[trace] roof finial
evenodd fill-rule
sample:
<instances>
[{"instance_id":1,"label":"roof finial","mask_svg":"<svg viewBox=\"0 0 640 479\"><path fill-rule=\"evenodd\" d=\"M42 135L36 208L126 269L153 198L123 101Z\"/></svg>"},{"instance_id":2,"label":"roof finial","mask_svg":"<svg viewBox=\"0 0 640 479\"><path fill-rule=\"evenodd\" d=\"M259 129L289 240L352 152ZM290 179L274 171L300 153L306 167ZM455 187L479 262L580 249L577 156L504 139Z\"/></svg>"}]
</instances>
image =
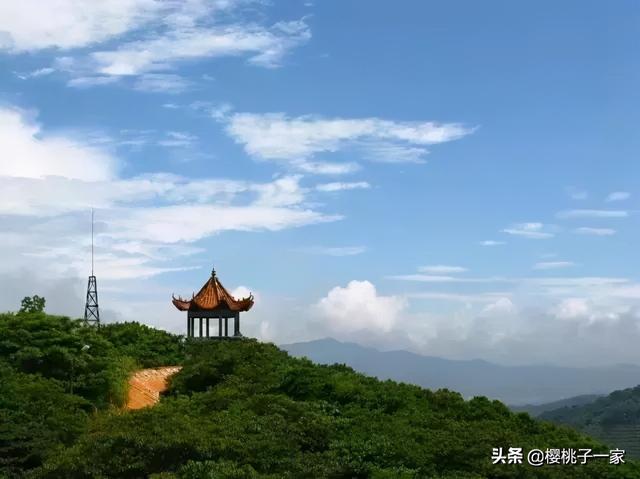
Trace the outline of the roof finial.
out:
<instances>
[{"instance_id":1,"label":"roof finial","mask_svg":"<svg viewBox=\"0 0 640 479\"><path fill-rule=\"evenodd\" d=\"M217 276L216 275L215 267L212 267L212 269L211 276L213 277Z\"/></svg>"}]
</instances>

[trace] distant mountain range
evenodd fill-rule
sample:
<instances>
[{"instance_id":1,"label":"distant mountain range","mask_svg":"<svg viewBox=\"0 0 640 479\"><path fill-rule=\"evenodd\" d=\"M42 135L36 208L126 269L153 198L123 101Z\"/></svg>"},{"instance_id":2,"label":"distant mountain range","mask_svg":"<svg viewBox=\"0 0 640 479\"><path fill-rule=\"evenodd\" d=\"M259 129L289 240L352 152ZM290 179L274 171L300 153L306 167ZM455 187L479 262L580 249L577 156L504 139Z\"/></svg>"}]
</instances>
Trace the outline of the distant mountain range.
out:
<instances>
[{"instance_id":1,"label":"distant mountain range","mask_svg":"<svg viewBox=\"0 0 640 479\"><path fill-rule=\"evenodd\" d=\"M333 339L323 339L291 344L280 346L294 356L307 357L315 362L323 364L343 363L360 372L380 378L415 384L432 389L446 388L461 393L464 397L481 396L497 399L511 405L536 405L584 395L603 395L617 389L629 388L640 384L640 367L631 365L584 368L576 368L544 365L522 366L503 366L480 360L451 360L417 354L406 351L391 351L385 352L353 343L340 342Z\"/></svg>"}]
</instances>

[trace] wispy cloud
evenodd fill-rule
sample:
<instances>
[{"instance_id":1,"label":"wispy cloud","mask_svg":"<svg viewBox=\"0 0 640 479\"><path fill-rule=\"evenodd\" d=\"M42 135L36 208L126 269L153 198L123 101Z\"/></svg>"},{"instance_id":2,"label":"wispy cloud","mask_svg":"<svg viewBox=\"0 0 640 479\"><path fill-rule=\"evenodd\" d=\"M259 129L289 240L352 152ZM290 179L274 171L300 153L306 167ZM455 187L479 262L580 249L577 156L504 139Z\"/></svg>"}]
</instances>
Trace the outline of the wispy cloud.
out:
<instances>
[{"instance_id":1,"label":"wispy cloud","mask_svg":"<svg viewBox=\"0 0 640 479\"><path fill-rule=\"evenodd\" d=\"M292 160L291 165L295 168L306 173L322 175L341 175L353 173L358 171L362 168L358 163L352 162L339 163L339 162L318 161Z\"/></svg>"},{"instance_id":2,"label":"wispy cloud","mask_svg":"<svg viewBox=\"0 0 640 479\"><path fill-rule=\"evenodd\" d=\"M606 228L584 227L579 227L574 230L575 233L583 235L600 236L610 236L616 233L616 229Z\"/></svg>"},{"instance_id":3,"label":"wispy cloud","mask_svg":"<svg viewBox=\"0 0 640 479\"><path fill-rule=\"evenodd\" d=\"M198 136L191 134L187 132L175 131L169 131L166 133L166 137L158 142L159 145L167 147L186 147L191 146L194 142L198 140Z\"/></svg>"},{"instance_id":4,"label":"wispy cloud","mask_svg":"<svg viewBox=\"0 0 640 479\"><path fill-rule=\"evenodd\" d=\"M462 273L468 271L468 269L464 267L459 266L443 265L432 265L428 266L423 266L417 269L422 273L437 274L449 274Z\"/></svg>"},{"instance_id":5,"label":"wispy cloud","mask_svg":"<svg viewBox=\"0 0 640 479\"><path fill-rule=\"evenodd\" d=\"M494 246L498 246L506 244L507 243L503 241L493 240L484 240L479 243L483 246L490 246L488 247Z\"/></svg>"},{"instance_id":6,"label":"wispy cloud","mask_svg":"<svg viewBox=\"0 0 640 479\"><path fill-rule=\"evenodd\" d=\"M249 63L265 67L275 67L279 65L284 55L292 48L307 41L312 34L304 20L280 22L269 28L255 25L214 25L198 27L191 25L186 28L180 27L151 39L126 43L114 50L93 52L90 58L96 72L100 74L121 76L134 75L165 70L176 62L197 58L210 58L228 56L249 56Z\"/></svg>"},{"instance_id":7,"label":"wispy cloud","mask_svg":"<svg viewBox=\"0 0 640 479\"><path fill-rule=\"evenodd\" d=\"M542 223L536 222L529 222L525 223L517 223L503 230L503 232L512 235L532 239L547 239L552 237L555 235L549 231L545 231L546 226Z\"/></svg>"},{"instance_id":8,"label":"wispy cloud","mask_svg":"<svg viewBox=\"0 0 640 479\"><path fill-rule=\"evenodd\" d=\"M410 281L428 283L491 283L510 282L511 280L500 277L489 277L485 278L471 277L466 277L446 275L416 274L408 274L406 275L392 275L387 277L390 279L404 281Z\"/></svg>"},{"instance_id":9,"label":"wispy cloud","mask_svg":"<svg viewBox=\"0 0 640 479\"><path fill-rule=\"evenodd\" d=\"M367 248L364 246L344 246L336 247L316 246L312 246L314 247L303 248L302 251L311 254L331 256L339 257L359 255L367 251Z\"/></svg>"},{"instance_id":10,"label":"wispy cloud","mask_svg":"<svg viewBox=\"0 0 640 479\"><path fill-rule=\"evenodd\" d=\"M279 67L287 53L310 39L311 32L304 19L277 22L270 25L261 24L262 17L255 9L243 8L248 3L262 4L248 0L194 0L186 2L174 2L159 0L105 0L93 2L80 2L73 0L59 0L52 4L27 0L23 2L4 2L0 7L0 51L22 52L53 48L66 50L65 56L57 59L53 65L22 76L26 78L49 73L55 69L72 76L69 86L86 88L94 86L121 83L142 91L175 93L186 90L188 83L173 72L177 64L202 58L243 57L252 65L269 68ZM109 40L109 47L101 49L95 47ZM125 81L125 77L141 77L133 81Z\"/></svg>"},{"instance_id":11,"label":"wispy cloud","mask_svg":"<svg viewBox=\"0 0 640 479\"><path fill-rule=\"evenodd\" d=\"M573 209L559 212L556 216L559 218L567 219L576 218L623 218L629 216L628 211L622 210L614 210L592 209Z\"/></svg>"},{"instance_id":12,"label":"wispy cloud","mask_svg":"<svg viewBox=\"0 0 640 479\"><path fill-rule=\"evenodd\" d=\"M492 303L500 299L512 295L508 292L486 292L474 294L466 294L447 292L413 292L405 294L405 297L412 299L423 299L447 301L466 303Z\"/></svg>"},{"instance_id":13,"label":"wispy cloud","mask_svg":"<svg viewBox=\"0 0 640 479\"><path fill-rule=\"evenodd\" d=\"M100 220L96 238L111 267L110 274L114 277L150 276L175 270L176 266L156 262L174 259L176 254L183 254L188 244L227 231L275 231L341 219L341 215L325 214L307 205L305 200L308 190L300 186L300 176L280 177L267 182L236 181L218 178L191 179L165 173L157 173L125 178L118 176L123 162L103 149L60 134L53 136L31 121L19 109L0 109L0 141L8 157L19 157L21 162L0 162L0 213L3 217L3 230L0 234L0 248L13 259L0 266L0 271L23 267L38 256L41 268L53 274L62 273L61 269L73 269L78 265L77 256L83 245L78 226L90 208L96 208ZM193 140L194 136L184 132L169 132L169 138L182 144ZM148 252L164 250L162 260Z\"/></svg>"},{"instance_id":14,"label":"wispy cloud","mask_svg":"<svg viewBox=\"0 0 640 479\"><path fill-rule=\"evenodd\" d=\"M102 76L79 76L69 80L67 83L68 86L76 88L87 88L117 83L120 80L116 77Z\"/></svg>"},{"instance_id":15,"label":"wispy cloud","mask_svg":"<svg viewBox=\"0 0 640 479\"><path fill-rule=\"evenodd\" d=\"M333 192L346 190L361 189L366 189L370 188L370 183L362 181L360 182L335 182L320 184L316 186L316 190L324 192Z\"/></svg>"},{"instance_id":16,"label":"wispy cloud","mask_svg":"<svg viewBox=\"0 0 640 479\"><path fill-rule=\"evenodd\" d=\"M249 155L261 159L285 161L303 169L313 162L314 155L321 153L329 153L348 148L361 150L365 152L364 156L377 161L398 162L415 162L426 152L425 146L454 141L472 133L473 129L458 123L412 122L398 122L376 118L349 119L312 116L290 117L282 113L257 114L253 113L237 113L230 116L228 120L227 131L234 140L243 145Z\"/></svg>"},{"instance_id":17,"label":"wispy cloud","mask_svg":"<svg viewBox=\"0 0 640 479\"><path fill-rule=\"evenodd\" d=\"M16 73L16 76L21 79L24 80L41 77L50 75L56 71L54 68L48 67L43 67L45 68L40 68L27 73Z\"/></svg>"},{"instance_id":18,"label":"wispy cloud","mask_svg":"<svg viewBox=\"0 0 640 479\"><path fill-rule=\"evenodd\" d=\"M174 94L180 93L186 90L190 87L191 83L190 81L178 75L174 74L146 73L138 77L133 84L133 89L145 92L158 92ZM108 78L118 78L116 77L105 77Z\"/></svg>"},{"instance_id":19,"label":"wispy cloud","mask_svg":"<svg viewBox=\"0 0 640 479\"><path fill-rule=\"evenodd\" d=\"M426 163L425 157L429 153L426 148L386 142L375 143L363 144L364 154L367 159L374 162L385 163Z\"/></svg>"},{"instance_id":20,"label":"wispy cloud","mask_svg":"<svg viewBox=\"0 0 640 479\"><path fill-rule=\"evenodd\" d=\"M609 194L606 199L607 202L622 201L629 199L632 195L628 192L622 191L617 191Z\"/></svg>"},{"instance_id":21,"label":"wispy cloud","mask_svg":"<svg viewBox=\"0 0 640 479\"><path fill-rule=\"evenodd\" d=\"M561 269L571 267L575 265L575 263L568 261L550 261L548 262L539 262L533 265L533 269L538 270L544 270Z\"/></svg>"},{"instance_id":22,"label":"wispy cloud","mask_svg":"<svg viewBox=\"0 0 640 479\"><path fill-rule=\"evenodd\" d=\"M84 2L73 0L58 0L54 2L42 2L35 0L26 0L15 2L0 2L0 31L4 32L0 39L0 48L15 52L33 51L50 48L68 49L84 47L118 36L130 30L138 28L166 12L166 3L155 0L107 0Z\"/></svg>"}]
</instances>

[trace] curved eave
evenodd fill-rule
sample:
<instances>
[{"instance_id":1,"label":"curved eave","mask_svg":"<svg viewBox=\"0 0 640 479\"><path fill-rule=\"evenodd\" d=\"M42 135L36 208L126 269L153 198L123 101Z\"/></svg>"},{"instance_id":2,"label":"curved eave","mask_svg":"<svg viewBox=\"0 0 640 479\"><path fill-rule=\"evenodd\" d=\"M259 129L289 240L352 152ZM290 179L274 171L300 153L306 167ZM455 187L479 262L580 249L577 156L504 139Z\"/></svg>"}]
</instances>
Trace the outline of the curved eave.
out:
<instances>
[{"instance_id":1,"label":"curved eave","mask_svg":"<svg viewBox=\"0 0 640 479\"><path fill-rule=\"evenodd\" d=\"M187 311L189 310L191 305L191 301L186 301L174 298L172 298L172 302L177 309L181 311Z\"/></svg>"}]
</instances>

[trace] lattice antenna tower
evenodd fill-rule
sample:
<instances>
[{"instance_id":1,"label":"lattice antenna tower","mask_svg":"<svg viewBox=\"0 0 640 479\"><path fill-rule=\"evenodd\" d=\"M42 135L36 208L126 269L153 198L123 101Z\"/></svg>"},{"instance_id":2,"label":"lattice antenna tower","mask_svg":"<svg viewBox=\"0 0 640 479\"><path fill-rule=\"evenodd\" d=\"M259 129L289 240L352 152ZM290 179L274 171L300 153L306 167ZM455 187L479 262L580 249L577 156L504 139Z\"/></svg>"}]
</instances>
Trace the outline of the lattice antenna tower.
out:
<instances>
[{"instance_id":1,"label":"lattice antenna tower","mask_svg":"<svg viewBox=\"0 0 640 479\"><path fill-rule=\"evenodd\" d=\"M84 318L85 323L100 327L100 319L98 301L97 284L96 277L94 274L94 211L92 208L91 215L91 274L88 279Z\"/></svg>"}]
</instances>

